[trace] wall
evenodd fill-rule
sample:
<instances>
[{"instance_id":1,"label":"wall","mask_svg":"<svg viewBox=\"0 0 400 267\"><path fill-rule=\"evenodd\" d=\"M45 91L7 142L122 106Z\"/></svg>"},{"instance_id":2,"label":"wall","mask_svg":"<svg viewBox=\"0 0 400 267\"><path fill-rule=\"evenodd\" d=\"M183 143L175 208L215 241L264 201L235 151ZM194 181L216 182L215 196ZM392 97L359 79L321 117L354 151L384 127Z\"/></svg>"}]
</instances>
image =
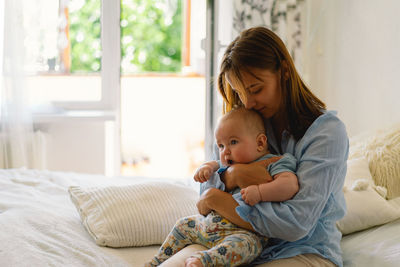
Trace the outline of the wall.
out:
<instances>
[{"instance_id":1,"label":"wall","mask_svg":"<svg viewBox=\"0 0 400 267\"><path fill-rule=\"evenodd\" d=\"M344 0L326 1L312 0L307 2L305 9L307 25L305 29L305 55L307 66L304 76L314 92L326 102L329 109L337 110L339 115L346 125L350 137L362 132L389 126L394 123L400 123L400 91L398 79L400 75L400 26L398 15L400 8L400 1L392 0L377 1L373 0Z\"/></svg>"}]
</instances>

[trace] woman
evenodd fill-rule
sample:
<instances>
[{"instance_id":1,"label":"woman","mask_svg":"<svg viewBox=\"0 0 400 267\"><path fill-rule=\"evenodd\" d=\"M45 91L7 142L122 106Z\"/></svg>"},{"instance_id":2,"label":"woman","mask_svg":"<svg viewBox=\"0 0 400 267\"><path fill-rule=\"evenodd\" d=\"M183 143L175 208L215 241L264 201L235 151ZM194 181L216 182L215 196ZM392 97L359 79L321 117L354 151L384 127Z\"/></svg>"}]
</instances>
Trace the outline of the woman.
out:
<instances>
[{"instance_id":1,"label":"woman","mask_svg":"<svg viewBox=\"0 0 400 267\"><path fill-rule=\"evenodd\" d=\"M346 164L348 153L348 139L344 125L333 112L326 111L325 104L310 91L301 79L285 46L278 36L266 28L256 27L244 31L228 46L222 61L218 82L219 90L224 99L224 112L228 111L235 105L244 105L245 108L257 110L264 118L268 137L269 149L276 154L291 153L298 161L297 172L300 188L299 192L290 200L281 203L275 202L262 202L252 207L245 204L242 200L233 198L230 194L215 188L209 188L203 191L197 205L200 213L205 215L214 210L232 222L242 227L259 233L270 238L261 255L253 262L262 266L343 266L340 246L341 234L336 227L336 221L345 215L345 202L342 189L346 172ZM227 191L237 187L243 188L253 184L265 183L269 177L265 167L270 163L265 161L248 164L236 164L227 169L223 178ZM181 254L186 250L193 249L189 247L184 249Z\"/></svg>"}]
</instances>

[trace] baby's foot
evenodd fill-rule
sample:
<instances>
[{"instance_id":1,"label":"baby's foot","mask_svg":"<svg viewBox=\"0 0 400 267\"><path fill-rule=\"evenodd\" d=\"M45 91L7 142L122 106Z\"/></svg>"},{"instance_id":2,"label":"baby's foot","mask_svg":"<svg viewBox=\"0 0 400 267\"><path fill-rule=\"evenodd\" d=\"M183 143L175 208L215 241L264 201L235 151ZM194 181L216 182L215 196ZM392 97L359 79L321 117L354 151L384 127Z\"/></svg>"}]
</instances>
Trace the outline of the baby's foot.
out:
<instances>
[{"instance_id":1,"label":"baby's foot","mask_svg":"<svg viewBox=\"0 0 400 267\"><path fill-rule=\"evenodd\" d=\"M200 259L193 257L191 257L185 260L185 267L203 267L203 265L200 260Z\"/></svg>"}]
</instances>

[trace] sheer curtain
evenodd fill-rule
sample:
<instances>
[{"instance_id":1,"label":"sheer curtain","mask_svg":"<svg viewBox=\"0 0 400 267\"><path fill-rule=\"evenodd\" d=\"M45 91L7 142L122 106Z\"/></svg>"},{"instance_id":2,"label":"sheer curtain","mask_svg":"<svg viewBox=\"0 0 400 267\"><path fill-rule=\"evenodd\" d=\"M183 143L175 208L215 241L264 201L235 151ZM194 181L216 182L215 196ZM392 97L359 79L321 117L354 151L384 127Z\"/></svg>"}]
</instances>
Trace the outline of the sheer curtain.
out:
<instances>
[{"instance_id":1,"label":"sheer curtain","mask_svg":"<svg viewBox=\"0 0 400 267\"><path fill-rule=\"evenodd\" d=\"M43 149L38 147L37 139L38 135L34 134L32 119L28 103L28 91L25 83L24 62L24 30L23 23L24 21L22 5L23 0L1 0L0 5L0 100L0 168L18 168L22 167L33 168L44 168L45 162L43 155Z\"/></svg>"},{"instance_id":2,"label":"sheer curtain","mask_svg":"<svg viewBox=\"0 0 400 267\"><path fill-rule=\"evenodd\" d=\"M284 41L296 65L297 69L301 72L302 62L302 42L303 38L302 25L302 10L305 0L234 0L233 22L234 36L243 30L255 26L265 26L277 33L282 40Z\"/></svg>"}]
</instances>

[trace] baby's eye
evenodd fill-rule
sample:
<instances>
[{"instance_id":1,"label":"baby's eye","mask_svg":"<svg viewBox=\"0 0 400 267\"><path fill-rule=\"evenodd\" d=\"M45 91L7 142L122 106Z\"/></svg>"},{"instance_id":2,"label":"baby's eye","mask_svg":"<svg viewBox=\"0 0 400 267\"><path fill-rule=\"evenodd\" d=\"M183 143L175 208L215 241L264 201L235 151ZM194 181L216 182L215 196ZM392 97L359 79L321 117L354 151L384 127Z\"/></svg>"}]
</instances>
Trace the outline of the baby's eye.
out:
<instances>
[{"instance_id":1,"label":"baby's eye","mask_svg":"<svg viewBox=\"0 0 400 267\"><path fill-rule=\"evenodd\" d=\"M234 145L238 143L238 140L231 140L230 144L231 142L231 145Z\"/></svg>"},{"instance_id":2,"label":"baby's eye","mask_svg":"<svg viewBox=\"0 0 400 267\"><path fill-rule=\"evenodd\" d=\"M224 148L224 145L222 144L218 144L218 147L220 150Z\"/></svg>"}]
</instances>

